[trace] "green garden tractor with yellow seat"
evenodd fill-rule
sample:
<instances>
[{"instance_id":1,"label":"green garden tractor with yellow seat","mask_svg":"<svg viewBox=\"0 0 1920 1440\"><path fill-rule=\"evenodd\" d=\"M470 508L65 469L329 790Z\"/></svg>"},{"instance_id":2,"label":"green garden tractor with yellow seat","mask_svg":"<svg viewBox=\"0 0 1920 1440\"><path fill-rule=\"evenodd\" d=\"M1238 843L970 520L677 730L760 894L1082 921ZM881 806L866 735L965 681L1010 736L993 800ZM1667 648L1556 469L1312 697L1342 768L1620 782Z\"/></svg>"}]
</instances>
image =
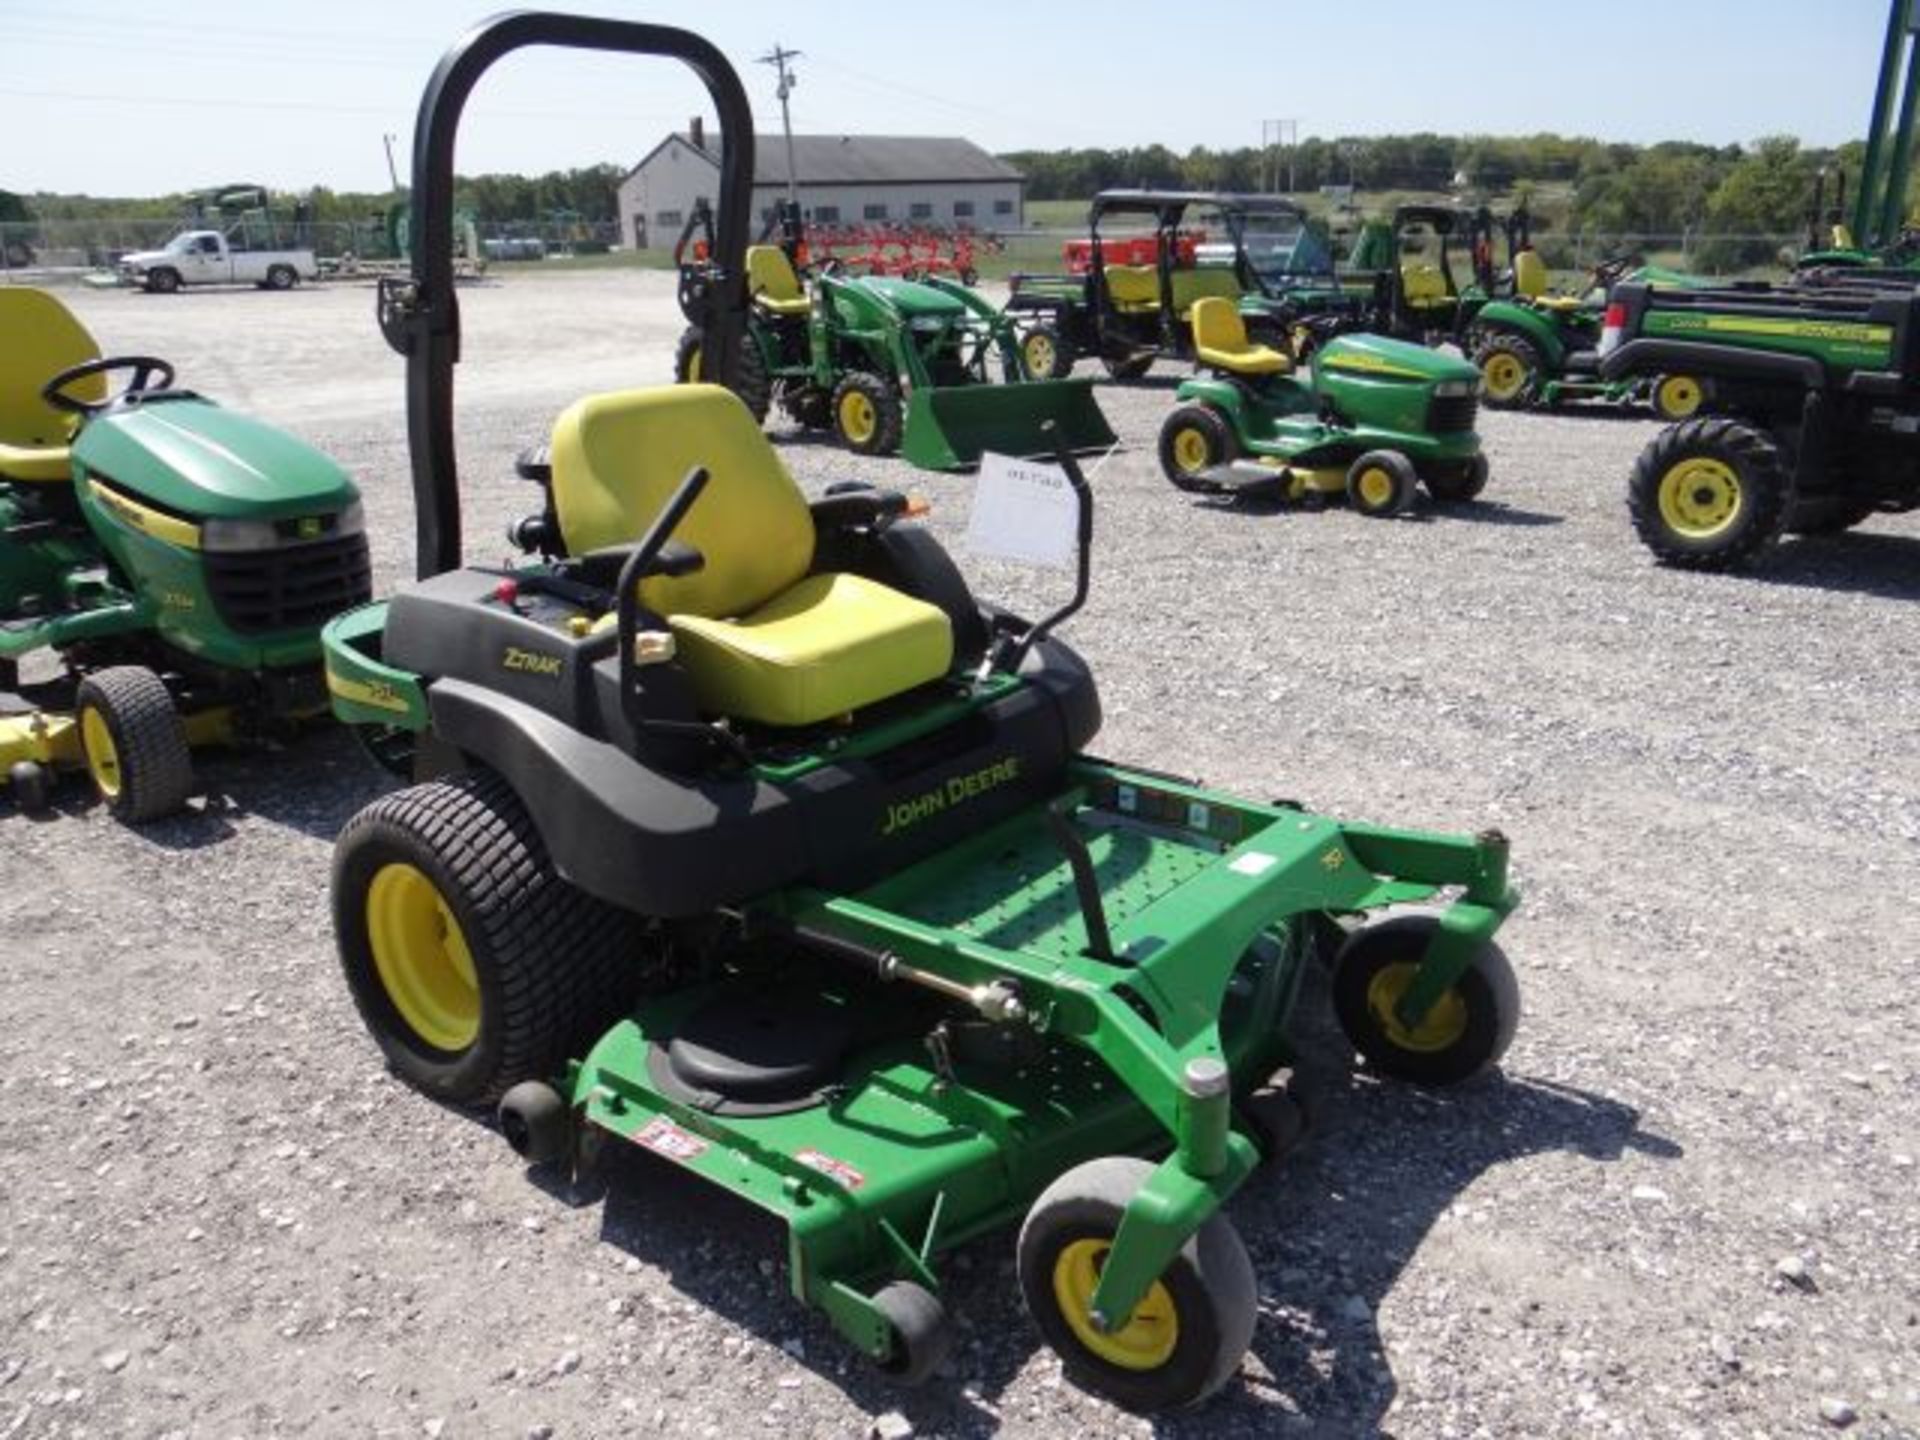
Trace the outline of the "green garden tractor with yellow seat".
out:
<instances>
[{"instance_id":1,"label":"green garden tractor with yellow seat","mask_svg":"<svg viewBox=\"0 0 1920 1440\"><path fill-rule=\"evenodd\" d=\"M1423 485L1433 500L1448 503L1471 500L1485 488L1489 469L1475 429L1477 374L1468 363L1414 344L1377 336L1341 335L1324 342L1314 354L1310 379L1295 374L1287 353L1252 342L1231 304L1210 298L1195 305L1193 315L1196 361L1205 373L1184 381L1160 433L1159 454L1164 474L1179 489L1203 495L1279 495L1293 501L1341 495L1362 515L1388 517L1407 511Z\"/></svg>"},{"instance_id":2,"label":"green garden tractor with yellow seat","mask_svg":"<svg viewBox=\"0 0 1920 1440\"><path fill-rule=\"evenodd\" d=\"M1088 383L1028 376L1010 322L969 287L934 275L917 280L819 272L805 285L782 245L755 244L746 251L745 284L751 298L734 388L759 420L777 403L799 425L831 431L856 454L899 454L920 468L943 470L972 466L986 450L1023 455L1042 449L1042 428L1052 426L1071 450L1103 449L1115 440ZM699 381L705 371L706 331L692 313L674 359L677 382ZM720 280L709 269L692 288L695 298Z\"/></svg>"},{"instance_id":3,"label":"green garden tractor with yellow seat","mask_svg":"<svg viewBox=\"0 0 1920 1440\"><path fill-rule=\"evenodd\" d=\"M1492 938L1515 903L1503 836L1456 837L1348 823L1086 755L1101 716L1093 675L1057 634L1091 586L1092 494L1069 454L1051 478L1075 566L1073 597L1036 621L982 601L897 493L844 485L808 502L729 382L747 306L738 286L710 286L701 318L719 381L583 397L554 423L537 550L510 565L462 566L452 379L460 339L445 242L459 109L491 64L529 45L677 56L706 82L723 134L715 263L724 275L744 268L753 125L736 73L707 41L668 27L523 12L483 23L441 63L422 103L412 178L423 216L410 284L388 298L388 336L406 352L420 581L327 627L327 664L340 718L400 738L413 783L372 803L342 830L333 864L333 916L344 973L368 1029L396 1073L445 1104L495 1106L504 1135L526 1161L580 1171L613 1147L643 1151L784 1222L792 1293L903 1382L936 1375L954 1339L938 1276L947 1252L1015 1227L1018 1285L1037 1328L1077 1383L1140 1412L1197 1404L1233 1377L1254 1329L1260 1281L1223 1208L1263 1154L1253 1095L1280 1062L1315 933L1332 917L1355 927L1333 963L1334 1008L1354 1047L1383 1075L1438 1086L1495 1065L1515 1031L1518 985Z\"/></svg>"},{"instance_id":4,"label":"green garden tractor with yellow seat","mask_svg":"<svg viewBox=\"0 0 1920 1440\"><path fill-rule=\"evenodd\" d=\"M85 769L110 812L129 823L160 818L184 805L192 788L192 746L272 737L326 712L318 635L320 622L370 596L370 571L358 492L338 465L289 436L173 386L173 366L152 356L106 357L81 323L50 292L21 288L0 293L0 580L0 761L17 807L32 811L48 804L57 769ZM23 684L21 664L51 672ZM126 383L110 394L108 377L125 372Z\"/></svg>"}]
</instances>

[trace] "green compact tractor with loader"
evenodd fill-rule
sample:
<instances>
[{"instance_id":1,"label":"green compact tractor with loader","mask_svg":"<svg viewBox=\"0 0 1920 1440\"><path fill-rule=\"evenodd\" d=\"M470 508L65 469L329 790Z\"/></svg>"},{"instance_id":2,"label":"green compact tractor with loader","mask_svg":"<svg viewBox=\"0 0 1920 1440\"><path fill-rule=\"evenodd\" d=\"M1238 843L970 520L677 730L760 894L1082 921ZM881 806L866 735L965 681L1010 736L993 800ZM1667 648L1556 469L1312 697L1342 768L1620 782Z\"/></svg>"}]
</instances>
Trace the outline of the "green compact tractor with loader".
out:
<instances>
[{"instance_id":1,"label":"green compact tractor with loader","mask_svg":"<svg viewBox=\"0 0 1920 1440\"><path fill-rule=\"evenodd\" d=\"M757 244L747 249L744 275L751 303L732 387L759 421L776 401L798 425L831 431L856 454L899 454L920 468L947 470L973 465L986 450L1022 454L1040 449L1042 427L1053 426L1072 450L1104 448L1115 440L1087 382L1028 375L1010 321L967 286L935 275L921 279L817 273L804 285L785 245ZM708 289L733 283L710 262L691 273L683 261L681 295L690 323L677 348L674 379L687 384L711 374L701 307Z\"/></svg>"},{"instance_id":2,"label":"green compact tractor with loader","mask_svg":"<svg viewBox=\"0 0 1920 1440\"><path fill-rule=\"evenodd\" d=\"M1642 452L1629 483L1629 511L1641 539L1663 563L1705 570L1737 569L1754 561L1783 535L1842 532L1878 512L1907 511L1920 503L1920 289L1913 276L1889 270L1805 274L1790 286L1742 285L1720 289L1678 290L1626 282L1611 292L1600 349L1602 375L1617 380L1671 373L1695 374L1712 387L1725 416L1693 419L1668 427Z\"/></svg>"},{"instance_id":3,"label":"green compact tractor with loader","mask_svg":"<svg viewBox=\"0 0 1920 1440\"><path fill-rule=\"evenodd\" d=\"M1177 488L1203 494L1281 494L1292 501L1343 494L1359 514L1393 516L1410 508L1421 485L1439 502L1461 502L1478 496L1488 480L1488 464L1475 430L1478 373L1464 361L1403 341L1368 335L1341 335L1323 342L1314 354L1310 380L1298 376L1284 351L1253 343L1228 302L1209 298L1193 308L1196 362L1207 372L1183 382L1159 436L1162 470Z\"/></svg>"},{"instance_id":4,"label":"green compact tractor with loader","mask_svg":"<svg viewBox=\"0 0 1920 1440\"><path fill-rule=\"evenodd\" d=\"M981 601L897 493L843 485L808 503L738 395L701 382L583 398L556 420L532 553L516 564L462 568L451 385L460 332L445 244L458 113L489 64L542 43L682 58L704 79L721 122L718 273L744 264L753 125L735 72L704 39L667 27L529 13L484 22L442 61L421 104L412 192L423 205L413 281L385 297L385 330L406 355L421 580L395 597L339 617L324 636L338 714L375 729L414 778L345 826L333 862L334 921L346 976L365 1022L396 1072L446 1104L495 1104L505 1136L528 1162L582 1168L616 1145L648 1152L786 1223L791 1288L857 1348L907 1382L936 1372L953 1338L938 1279L945 1252L1016 1225L1019 1287L1034 1321L1078 1382L1136 1411L1196 1404L1233 1375L1255 1326L1258 1282L1223 1207L1263 1154L1254 1094L1287 1054L1286 1022L1329 916L1354 927L1333 964L1333 1005L1353 1044L1381 1074L1444 1086L1493 1066L1515 1031L1519 990L1492 937L1515 903L1502 836L1453 837L1335 821L1288 802L1256 803L1085 754L1101 718L1094 678L1056 631L1089 592L1093 511L1086 481L1061 451L1078 565L1073 599L1036 623ZM720 382L732 380L747 303L738 286L714 285L700 314Z\"/></svg>"},{"instance_id":5,"label":"green compact tractor with loader","mask_svg":"<svg viewBox=\"0 0 1920 1440\"><path fill-rule=\"evenodd\" d=\"M184 805L192 786L191 747L268 736L327 713L318 640L321 622L370 596L370 568L358 492L336 464L293 438L173 386L173 366L148 356L102 358L93 337L51 293L21 288L0 293L0 602L0 764L21 810L45 806L56 769L83 768L113 815L130 823L156 819ZM46 655L58 660L60 674L23 684L20 666ZM111 394L108 377L125 372L126 383Z\"/></svg>"}]
</instances>

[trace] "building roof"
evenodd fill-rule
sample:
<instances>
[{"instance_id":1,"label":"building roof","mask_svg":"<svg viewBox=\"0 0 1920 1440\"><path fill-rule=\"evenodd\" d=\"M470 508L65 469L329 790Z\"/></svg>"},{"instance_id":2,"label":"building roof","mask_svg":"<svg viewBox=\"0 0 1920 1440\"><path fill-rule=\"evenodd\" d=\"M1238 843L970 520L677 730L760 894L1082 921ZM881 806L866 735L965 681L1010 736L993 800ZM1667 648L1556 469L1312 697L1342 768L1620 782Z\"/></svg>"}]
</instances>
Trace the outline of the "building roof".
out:
<instances>
[{"instance_id":1,"label":"building roof","mask_svg":"<svg viewBox=\"0 0 1920 1440\"><path fill-rule=\"evenodd\" d=\"M1017 182L1023 179L1021 172L962 137L795 134L792 141L798 184ZM788 178L786 142L781 134L755 136L755 185L784 185ZM717 165L721 142L717 135L709 135L706 153ZM664 141L645 156L628 176L638 171L668 142ZM669 137L692 146L691 136L681 131Z\"/></svg>"}]
</instances>

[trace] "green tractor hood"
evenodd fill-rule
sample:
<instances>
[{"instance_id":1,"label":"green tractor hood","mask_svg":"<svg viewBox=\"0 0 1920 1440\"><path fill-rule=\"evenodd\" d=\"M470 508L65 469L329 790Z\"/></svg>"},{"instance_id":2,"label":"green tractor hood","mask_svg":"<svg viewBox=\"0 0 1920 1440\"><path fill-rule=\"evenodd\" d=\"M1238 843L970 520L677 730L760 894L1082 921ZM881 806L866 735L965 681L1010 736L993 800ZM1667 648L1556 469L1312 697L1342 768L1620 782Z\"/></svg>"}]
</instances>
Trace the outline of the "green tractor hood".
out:
<instances>
[{"instance_id":1,"label":"green tractor hood","mask_svg":"<svg viewBox=\"0 0 1920 1440\"><path fill-rule=\"evenodd\" d=\"M1478 370L1466 360L1411 343L1373 335L1338 336L1314 353L1312 387L1348 424L1417 436L1472 431L1481 377Z\"/></svg>"},{"instance_id":2,"label":"green tractor hood","mask_svg":"<svg viewBox=\"0 0 1920 1440\"><path fill-rule=\"evenodd\" d=\"M1363 376L1378 380L1424 385L1450 381L1479 382L1479 373L1469 361L1416 344L1380 336L1362 334L1338 337L1317 350L1312 363L1316 372L1327 370L1343 376Z\"/></svg>"},{"instance_id":3,"label":"green tractor hood","mask_svg":"<svg viewBox=\"0 0 1920 1440\"><path fill-rule=\"evenodd\" d=\"M909 323L915 318L936 317L943 320L963 319L968 312L966 306L956 298L932 286L909 280L891 277L859 277L841 287L841 297L849 301L863 292L878 299ZM866 316L842 315L850 323L860 323Z\"/></svg>"},{"instance_id":4,"label":"green tractor hood","mask_svg":"<svg viewBox=\"0 0 1920 1440\"><path fill-rule=\"evenodd\" d=\"M193 518L278 519L337 512L358 498L353 482L335 462L311 447L266 424L186 393L116 409L91 420L78 435L72 451L78 471L109 481L171 514Z\"/></svg>"}]
</instances>

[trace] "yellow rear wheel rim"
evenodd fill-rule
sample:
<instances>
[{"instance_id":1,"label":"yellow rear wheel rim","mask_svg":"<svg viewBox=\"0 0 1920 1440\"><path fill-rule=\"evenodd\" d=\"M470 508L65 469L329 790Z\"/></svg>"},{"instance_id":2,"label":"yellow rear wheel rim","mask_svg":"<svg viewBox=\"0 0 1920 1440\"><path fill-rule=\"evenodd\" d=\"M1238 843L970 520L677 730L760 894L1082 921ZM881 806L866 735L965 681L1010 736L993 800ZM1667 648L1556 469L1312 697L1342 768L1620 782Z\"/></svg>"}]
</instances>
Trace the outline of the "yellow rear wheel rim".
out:
<instances>
[{"instance_id":1,"label":"yellow rear wheel rim","mask_svg":"<svg viewBox=\"0 0 1920 1440\"><path fill-rule=\"evenodd\" d=\"M1499 353L1489 357L1483 364L1482 371L1486 392L1491 398L1502 400L1514 398L1523 389L1527 376L1527 368L1515 355Z\"/></svg>"},{"instance_id":2,"label":"yellow rear wheel rim","mask_svg":"<svg viewBox=\"0 0 1920 1440\"><path fill-rule=\"evenodd\" d=\"M871 440L876 433L878 420L877 409L870 397L855 389L846 393L839 403L839 419L843 433L850 442L862 444Z\"/></svg>"},{"instance_id":3,"label":"yellow rear wheel rim","mask_svg":"<svg viewBox=\"0 0 1920 1440\"><path fill-rule=\"evenodd\" d=\"M1691 417L1698 410L1703 398L1703 392L1699 382L1689 376L1673 376L1662 381L1657 392L1658 407L1664 416L1675 419Z\"/></svg>"},{"instance_id":4,"label":"yellow rear wheel rim","mask_svg":"<svg viewBox=\"0 0 1920 1440\"><path fill-rule=\"evenodd\" d=\"M1393 476L1382 467L1371 467L1362 473L1358 481L1357 490L1366 508L1375 510L1382 509L1391 503L1396 489Z\"/></svg>"},{"instance_id":5,"label":"yellow rear wheel rim","mask_svg":"<svg viewBox=\"0 0 1920 1440\"><path fill-rule=\"evenodd\" d=\"M1163 1283L1156 1279L1125 1325L1105 1332L1094 1327L1090 1318L1092 1300L1111 1242L1087 1238L1071 1242L1060 1251L1053 1268L1052 1285L1054 1300L1075 1339L1094 1356L1120 1368L1133 1371L1151 1371L1169 1362L1178 1344L1179 1330L1177 1310L1171 1294Z\"/></svg>"},{"instance_id":6,"label":"yellow rear wheel rim","mask_svg":"<svg viewBox=\"0 0 1920 1440\"><path fill-rule=\"evenodd\" d=\"M1406 1026L1397 1018L1396 1008L1418 972L1418 964L1399 962L1384 967L1369 983L1367 997L1369 1011L1387 1039L1400 1050L1419 1053L1443 1052L1456 1044L1465 1036L1469 1018L1467 1005L1457 988L1448 989L1416 1026Z\"/></svg>"},{"instance_id":7,"label":"yellow rear wheel rim","mask_svg":"<svg viewBox=\"0 0 1920 1440\"><path fill-rule=\"evenodd\" d=\"M1682 459L1668 469L1659 482L1658 501L1661 518L1672 531L1691 539L1703 540L1715 538L1729 529L1739 517L1744 500L1739 474L1725 462L1702 455Z\"/></svg>"},{"instance_id":8,"label":"yellow rear wheel rim","mask_svg":"<svg viewBox=\"0 0 1920 1440\"><path fill-rule=\"evenodd\" d=\"M1194 474L1204 470L1211 461L1212 447L1206 434L1197 428L1182 428L1174 434L1171 449L1176 466L1185 474Z\"/></svg>"},{"instance_id":9,"label":"yellow rear wheel rim","mask_svg":"<svg viewBox=\"0 0 1920 1440\"><path fill-rule=\"evenodd\" d=\"M1028 337L1025 346L1027 368L1030 375L1039 378L1050 376L1055 360L1055 348L1051 339L1046 336L1037 334Z\"/></svg>"},{"instance_id":10,"label":"yellow rear wheel rim","mask_svg":"<svg viewBox=\"0 0 1920 1440\"><path fill-rule=\"evenodd\" d=\"M81 735L86 765L90 776L101 795L108 800L118 799L124 784L119 756L107 719L99 709L89 706L81 712Z\"/></svg>"},{"instance_id":11,"label":"yellow rear wheel rim","mask_svg":"<svg viewBox=\"0 0 1920 1440\"><path fill-rule=\"evenodd\" d=\"M403 1022L425 1043L440 1051L459 1052L478 1039L481 1011L479 987L469 945L448 903L434 882L414 864L395 862L384 865L372 878L365 900L365 917L375 968L387 996Z\"/></svg>"}]
</instances>

